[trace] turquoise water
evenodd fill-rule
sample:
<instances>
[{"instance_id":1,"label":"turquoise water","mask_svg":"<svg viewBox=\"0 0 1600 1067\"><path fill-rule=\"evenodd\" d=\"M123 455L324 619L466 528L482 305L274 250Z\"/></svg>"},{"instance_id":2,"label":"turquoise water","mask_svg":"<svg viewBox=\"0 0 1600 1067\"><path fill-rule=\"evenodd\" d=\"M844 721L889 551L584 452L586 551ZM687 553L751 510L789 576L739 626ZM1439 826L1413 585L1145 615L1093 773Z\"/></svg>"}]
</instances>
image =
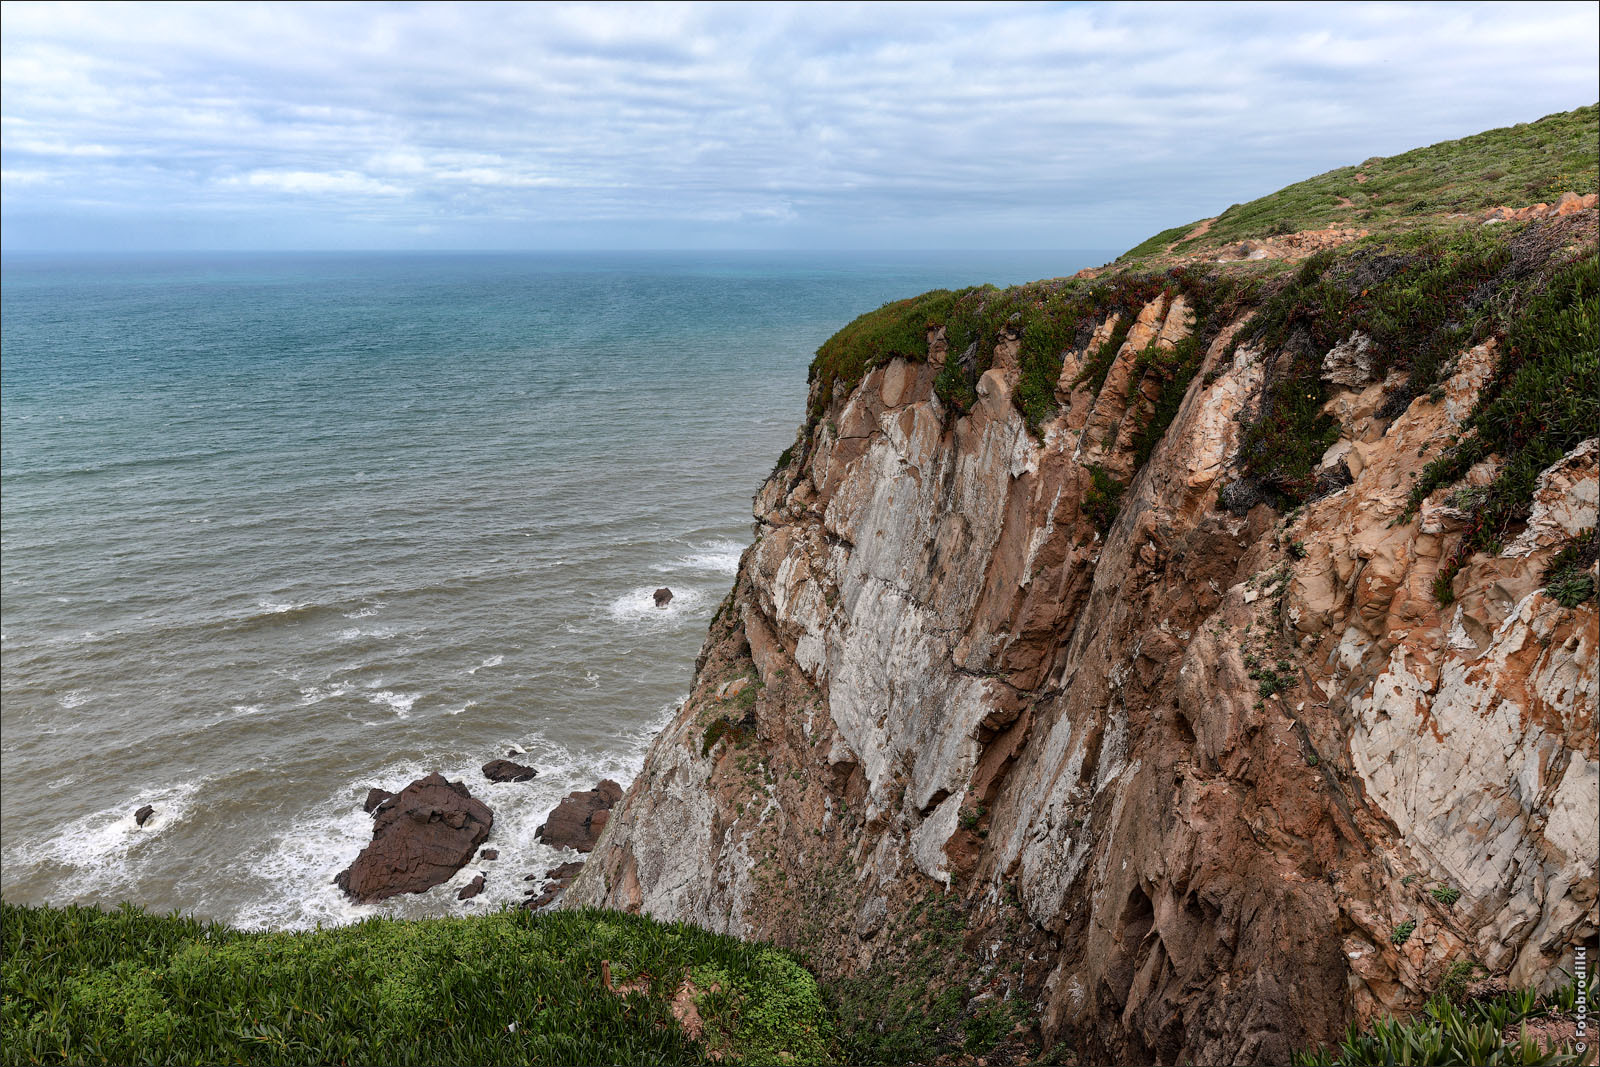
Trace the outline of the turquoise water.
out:
<instances>
[{"instance_id":1,"label":"turquoise water","mask_svg":"<svg viewBox=\"0 0 1600 1067\"><path fill-rule=\"evenodd\" d=\"M880 256L630 255L347 255L81 259L6 257L0 270L0 773L0 876L9 901L133 901L259 927L346 921L367 913L441 914L520 900L524 876L566 859L532 839L558 797L603 778L631 779L650 737L685 694L704 629L750 537L750 497L802 417L807 363L818 344L855 314L928 288L1059 276L1110 257L1097 253ZM465 871L488 870L488 893L468 906L449 887L364 909L348 904L329 883L370 834L359 804L369 785L395 788L431 769L462 779L495 810L499 861ZM488 784L476 768L516 744L542 773L532 784ZM648 594L663 584L676 593L668 610L655 609ZM158 815L138 830L131 811L146 802Z\"/></svg>"}]
</instances>

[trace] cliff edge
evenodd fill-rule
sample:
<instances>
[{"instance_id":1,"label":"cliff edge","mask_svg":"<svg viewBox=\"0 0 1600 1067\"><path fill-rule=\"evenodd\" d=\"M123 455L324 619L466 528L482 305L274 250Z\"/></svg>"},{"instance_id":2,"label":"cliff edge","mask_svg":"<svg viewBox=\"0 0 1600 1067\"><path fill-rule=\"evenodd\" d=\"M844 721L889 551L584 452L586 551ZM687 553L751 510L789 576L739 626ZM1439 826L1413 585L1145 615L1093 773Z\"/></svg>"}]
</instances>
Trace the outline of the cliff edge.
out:
<instances>
[{"instance_id":1,"label":"cliff edge","mask_svg":"<svg viewBox=\"0 0 1600 1067\"><path fill-rule=\"evenodd\" d=\"M1596 725L1596 544L1600 299L1596 254L1596 108L1479 136L1471 157L1516 159L1517 181L1568 184L1533 203L1496 205L1502 188L1438 194L1425 211L1356 203L1247 205L1156 239L1106 269L1024 287L931 293L863 315L818 351L806 424L755 498L756 538L710 628L690 695L617 809L565 902L643 912L798 948L882 1023L896 1010L928 1030L914 1057L971 1047L974 1026L1103 1062L1277 1063L1381 1012L1416 1010L1450 973L1472 963L1519 984L1554 985L1581 943L1595 956L1600 770ZM1395 182L1464 151L1457 141L1313 181ZM1554 145L1538 163L1511 151L1531 139Z\"/></svg>"}]
</instances>

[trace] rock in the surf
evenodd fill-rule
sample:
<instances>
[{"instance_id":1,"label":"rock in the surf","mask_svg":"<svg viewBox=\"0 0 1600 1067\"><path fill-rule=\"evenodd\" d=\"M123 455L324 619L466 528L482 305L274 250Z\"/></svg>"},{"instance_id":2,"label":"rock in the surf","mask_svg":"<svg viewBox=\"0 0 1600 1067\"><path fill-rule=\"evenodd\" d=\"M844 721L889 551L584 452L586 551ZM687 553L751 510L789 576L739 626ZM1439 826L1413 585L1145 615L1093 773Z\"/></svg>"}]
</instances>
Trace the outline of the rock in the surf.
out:
<instances>
[{"instance_id":1,"label":"rock in the surf","mask_svg":"<svg viewBox=\"0 0 1600 1067\"><path fill-rule=\"evenodd\" d=\"M364 811L369 814L373 814L381 805L394 798L396 794L380 788L374 787L369 789L368 793L364 802Z\"/></svg>"},{"instance_id":2,"label":"rock in the surf","mask_svg":"<svg viewBox=\"0 0 1600 1067\"><path fill-rule=\"evenodd\" d=\"M501 783L529 781L539 773L535 768L517 763L508 759L498 758L490 761L482 766L482 772L488 780Z\"/></svg>"},{"instance_id":3,"label":"rock in the surf","mask_svg":"<svg viewBox=\"0 0 1600 1067\"><path fill-rule=\"evenodd\" d=\"M669 587L660 587L653 593L655 606L659 608L665 607L673 598L673 594Z\"/></svg>"},{"instance_id":4,"label":"rock in the surf","mask_svg":"<svg viewBox=\"0 0 1600 1067\"><path fill-rule=\"evenodd\" d=\"M458 892L457 899L463 901L473 898L483 892L485 885L485 878L484 874L477 874L470 883Z\"/></svg>"},{"instance_id":5,"label":"rock in the surf","mask_svg":"<svg viewBox=\"0 0 1600 1067\"><path fill-rule=\"evenodd\" d=\"M594 790L572 792L560 802L547 821L536 830L535 837L554 847L566 847L585 853L592 850L609 817L609 811L623 797L623 789L617 782L603 779Z\"/></svg>"},{"instance_id":6,"label":"rock in the surf","mask_svg":"<svg viewBox=\"0 0 1600 1067\"><path fill-rule=\"evenodd\" d=\"M499 853L497 849L483 849L479 854L479 859L483 861L492 861L498 859Z\"/></svg>"},{"instance_id":7,"label":"rock in the surf","mask_svg":"<svg viewBox=\"0 0 1600 1067\"><path fill-rule=\"evenodd\" d=\"M494 818L488 806L473 798L463 783L449 781L435 772L406 786L392 801L383 803L375 813L373 839L346 870L335 877L335 883L357 902L368 903L403 893L419 893L447 881L470 860L489 834Z\"/></svg>"},{"instance_id":8,"label":"rock in the surf","mask_svg":"<svg viewBox=\"0 0 1600 1067\"><path fill-rule=\"evenodd\" d=\"M525 902L527 907L535 910L546 907L555 902L561 896L584 865L584 861L571 861L546 871L544 878L550 880L540 889L530 889L524 894L531 898ZM535 876L530 875L527 880L532 880Z\"/></svg>"},{"instance_id":9,"label":"rock in the surf","mask_svg":"<svg viewBox=\"0 0 1600 1067\"><path fill-rule=\"evenodd\" d=\"M146 804L136 810L134 814L135 821L137 826L142 827L153 815L155 811L152 805Z\"/></svg>"}]
</instances>

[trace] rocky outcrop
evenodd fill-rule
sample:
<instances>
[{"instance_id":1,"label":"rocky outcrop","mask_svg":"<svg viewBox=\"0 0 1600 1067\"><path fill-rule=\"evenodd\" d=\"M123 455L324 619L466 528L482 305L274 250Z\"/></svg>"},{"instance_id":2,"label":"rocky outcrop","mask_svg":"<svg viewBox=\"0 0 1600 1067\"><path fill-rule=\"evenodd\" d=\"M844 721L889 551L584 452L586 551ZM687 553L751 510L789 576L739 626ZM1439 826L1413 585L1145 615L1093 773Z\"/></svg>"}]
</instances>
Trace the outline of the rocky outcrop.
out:
<instances>
[{"instance_id":1,"label":"rocky outcrop","mask_svg":"<svg viewBox=\"0 0 1600 1067\"><path fill-rule=\"evenodd\" d=\"M546 870L541 880L543 885L527 890L525 904L529 909L538 910L548 907L560 900L563 894L585 865L584 861L571 861ZM536 880L536 876L528 875L527 880Z\"/></svg>"},{"instance_id":2,"label":"rocky outcrop","mask_svg":"<svg viewBox=\"0 0 1600 1067\"><path fill-rule=\"evenodd\" d=\"M537 769L503 758L496 758L484 764L481 769L486 779L501 783L509 783L529 781L536 777L538 773Z\"/></svg>"},{"instance_id":3,"label":"rocky outcrop","mask_svg":"<svg viewBox=\"0 0 1600 1067\"><path fill-rule=\"evenodd\" d=\"M544 823L536 829L535 837L551 847L572 849L586 853L593 849L609 818L611 810L623 795L622 786L608 779L600 782L594 790L574 791L562 800Z\"/></svg>"},{"instance_id":4,"label":"rocky outcrop","mask_svg":"<svg viewBox=\"0 0 1600 1067\"><path fill-rule=\"evenodd\" d=\"M409 784L397 795L377 807L372 840L348 868L335 877L335 883L357 902L370 903L403 893L421 893L448 880L467 863L490 833L494 818L488 806L473 798L463 783L448 781L437 772Z\"/></svg>"},{"instance_id":5,"label":"rocky outcrop","mask_svg":"<svg viewBox=\"0 0 1600 1067\"><path fill-rule=\"evenodd\" d=\"M1340 437L1323 458L1324 495L1286 515L1241 491L1240 437L1278 354L1235 343L1243 319L1213 329L1175 415L1142 467L1132 453L1159 397L1158 356L1190 341L1196 320L1182 293L1166 292L1143 304L1097 389L1081 375L1120 325L1106 313L1062 359L1057 414L1032 435L1018 407L1019 369L1002 336L969 410L951 411L934 386L946 354L939 336L926 363L892 360L834 399L756 496L757 537L711 627L688 701L660 736L564 904L619 907L791 945L841 976L893 959L928 893L960 899L977 974L967 987L1036 1003L1044 1040L1070 1042L1087 1062L1276 1063L1375 1014L1419 1008L1454 960L1473 958L1516 983L1549 984L1573 945L1595 937L1597 788L1595 602L1566 608L1542 591L1542 570L1567 537L1595 525L1595 442L1587 442L1545 471L1530 521L1500 552L1471 555L1439 602L1435 586L1465 529L1446 488L1407 508L1417 472L1457 436L1498 355L1492 342L1458 352L1440 387L1394 411L1395 382L1376 380L1369 338L1354 336L1319 357ZM1105 530L1089 518L1097 472L1131 480Z\"/></svg>"}]
</instances>

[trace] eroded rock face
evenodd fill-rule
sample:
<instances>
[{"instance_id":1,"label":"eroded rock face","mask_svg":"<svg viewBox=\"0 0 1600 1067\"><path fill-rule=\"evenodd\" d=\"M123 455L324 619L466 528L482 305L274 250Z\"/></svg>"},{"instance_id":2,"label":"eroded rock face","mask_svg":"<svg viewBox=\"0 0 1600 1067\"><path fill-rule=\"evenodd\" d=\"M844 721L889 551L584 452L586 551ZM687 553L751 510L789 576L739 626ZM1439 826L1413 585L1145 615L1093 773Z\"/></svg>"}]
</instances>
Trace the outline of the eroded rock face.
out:
<instances>
[{"instance_id":1,"label":"eroded rock face","mask_svg":"<svg viewBox=\"0 0 1600 1067\"><path fill-rule=\"evenodd\" d=\"M1238 323L1215 337L1177 414L1103 535L1083 514L1090 464L1132 475L1129 446L1148 396L1134 360L1146 346L1181 343L1194 318L1165 295L1142 308L1098 393L1076 380L1117 323L1099 323L1084 351L1066 353L1057 392L1063 410L1035 440L1011 400L1018 382L1002 337L971 412L951 418L932 389L945 349L935 336L929 363L880 366L833 406L755 499L758 536L711 627L688 702L661 735L565 904L605 904L791 945L845 974L893 957L896 925L930 890L958 894L971 919L967 941L992 987L1039 1004L1046 1041L1069 1040L1089 1062L1288 1062L1291 1051L1334 1039L1350 1020L1418 1008L1453 960L1470 954L1516 982L1552 982L1561 953L1596 934L1596 616L1593 602L1566 609L1540 591L1542 569L1571 531L1595 524L1596 449L1591 441L1545 472L1526 532L1497 555L1470 558L1443 607L1432 585L1463 529L1444 489L1406 515L1412 477L1459 429L1494 364L1492 344L1460 353L1442 389L1388 414L1360 337L1325 356L1342 437L1326 458L1328 493L1290 520L1235 492L1232 511L1218 497L1238 481L1239 422L1262 388L1264 353L1230 345ZM730 693L753 671L754 711ZM1390 935L1405 921L1416 928L1399 946ZM1458 888L1453 906L1428 891Z\"/></svg>"},{"instance_id":2,"label":"eroded rock face","mask_svg":"<svg viewBox=\"0 0 1600 1067\"><path fill-rule=\"evenodd\" d=\"M619 784L608 779L600 782L594 790L574 791L561 801L545 823L536 830L535 837L554 847L574 849L581 852L592 851L609 818L611 808L622 799L623 791Z\"/></svg>"},{"instance_id":3,"label":"eroded rock face","mask_svg":"<svg viewBox=\"0 0 1600 1067\"><path fill-rule=\"evenodd\" d=\"M356 858L352 865L336 877L335 883L359 903L369 903L402 893L419 893L448 880L467 863L488 836L493 823L492 810L471 796L464 783L450 782L436 772L409 784L395 797L378 808L374 820L373 839Z\"/></svg>"}]
</instances>

